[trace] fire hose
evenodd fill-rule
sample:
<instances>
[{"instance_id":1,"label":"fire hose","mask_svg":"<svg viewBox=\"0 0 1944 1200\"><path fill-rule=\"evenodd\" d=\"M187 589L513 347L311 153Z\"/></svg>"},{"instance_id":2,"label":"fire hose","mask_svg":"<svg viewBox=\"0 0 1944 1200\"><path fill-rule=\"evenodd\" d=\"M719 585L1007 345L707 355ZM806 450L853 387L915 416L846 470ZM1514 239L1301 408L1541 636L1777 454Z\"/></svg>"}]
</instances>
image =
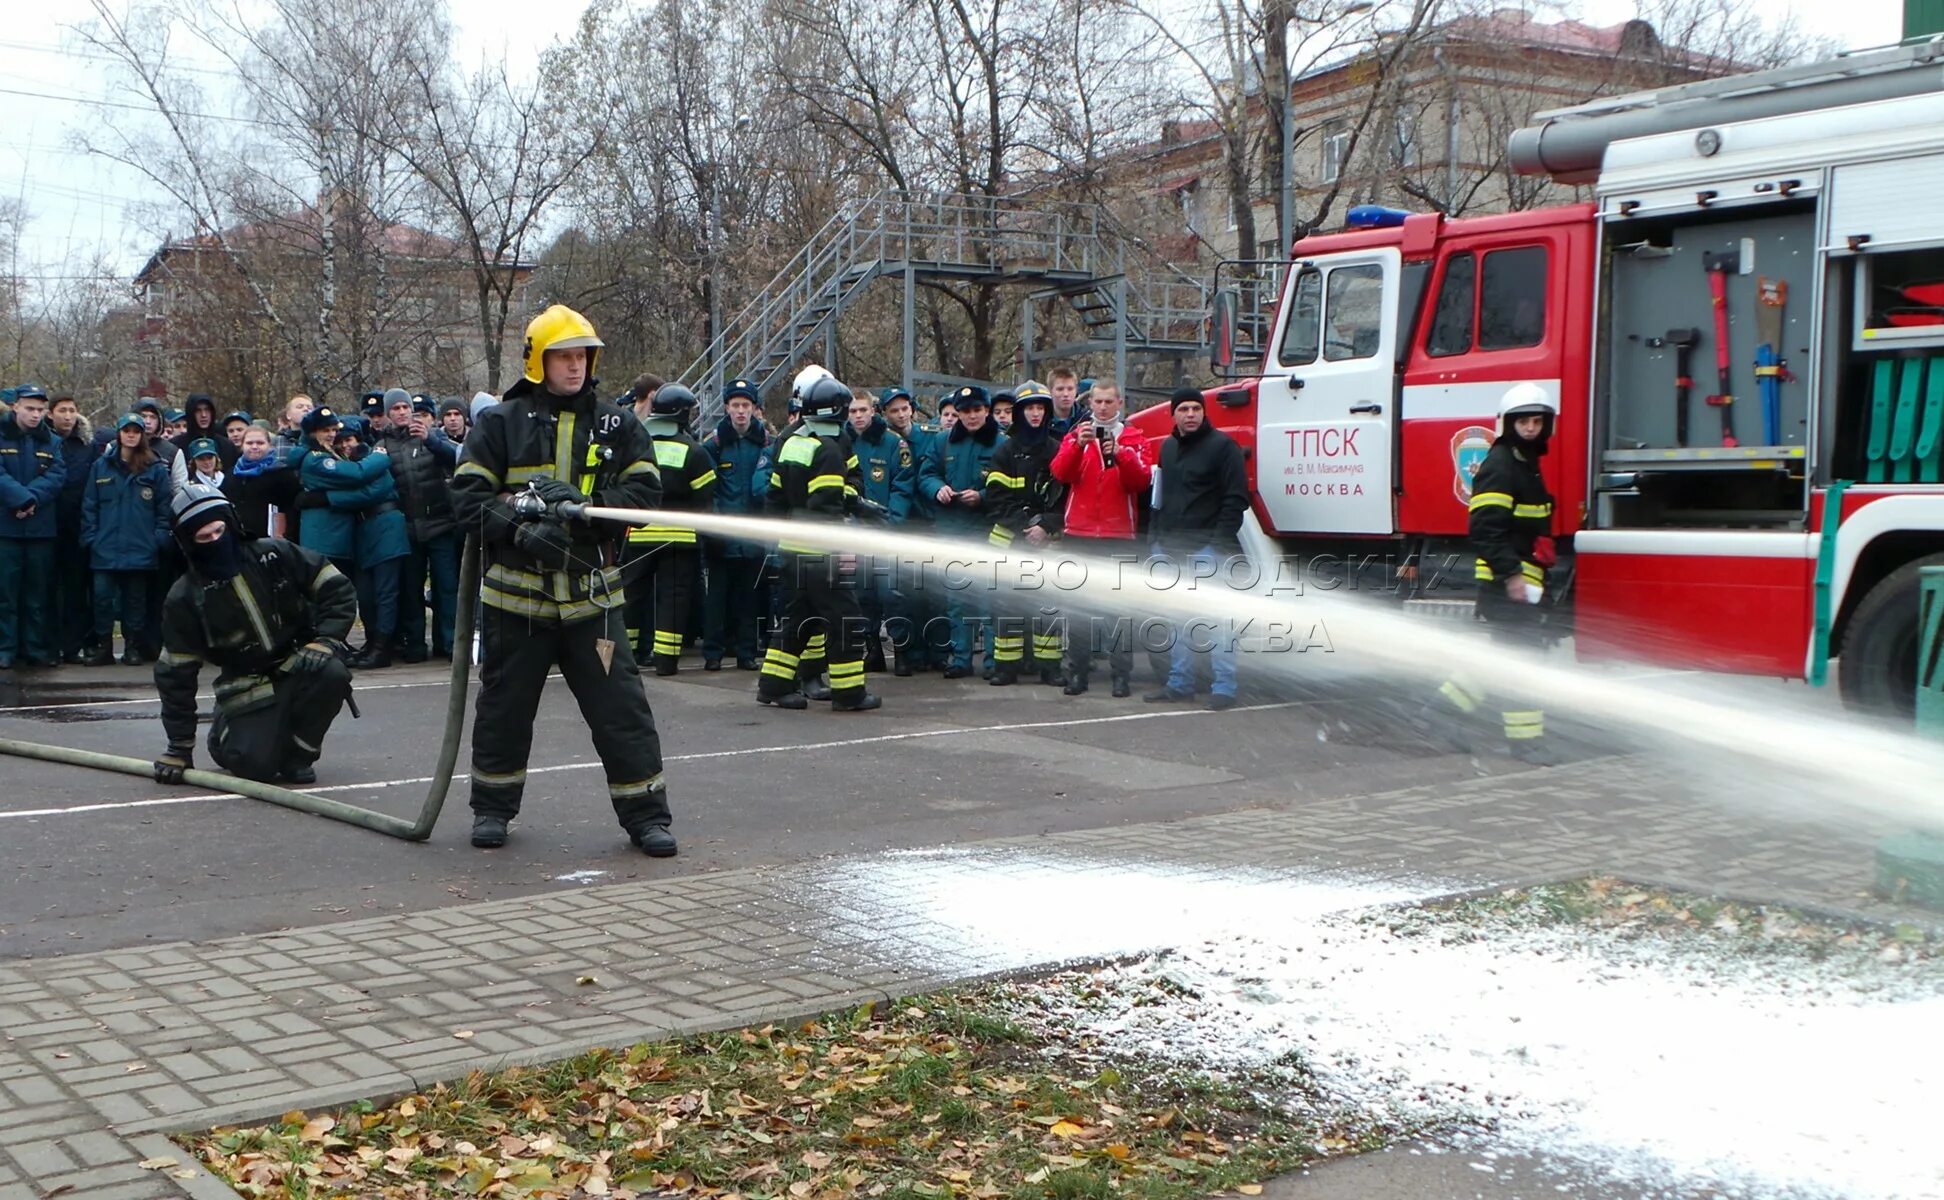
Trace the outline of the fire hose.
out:
<instances>
[{"instance_id":1,"label":"fire hose","mask_svg":"<svg viewBox=\"0 0 1944 1200\"><path fill-rule=\"evenodd\" d=\"M461 562L455 616L455 638L444 732L434 776L416 818L407 819L314 794L218 772L192 769L183 772L183 783L264 801L409 841L426 841L439 815L455 770L464 721L470 674L470 648L474 629L480 577L480 547L477 533L466 539ZM0 739L0 754L153 778L154 766L149 760L12 739Z\"/></svg>"}]
</instances>

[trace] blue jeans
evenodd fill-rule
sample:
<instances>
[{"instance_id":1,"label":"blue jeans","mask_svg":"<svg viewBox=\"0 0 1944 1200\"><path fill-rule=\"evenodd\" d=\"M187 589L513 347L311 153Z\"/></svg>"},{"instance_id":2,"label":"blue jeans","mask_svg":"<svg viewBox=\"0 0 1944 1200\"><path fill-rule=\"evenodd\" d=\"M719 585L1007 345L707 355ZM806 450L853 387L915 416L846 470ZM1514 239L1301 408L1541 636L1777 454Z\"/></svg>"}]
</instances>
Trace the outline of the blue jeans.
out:
<instances>
[{"instance_id":1,"label":"blue jeans","mask_svg":"<svg viewBox=\"0 0 1944 1200\"><path fill-rule=\"evenodd\" d=\"M1237 693L1235 637L1224 620L1210 617L1197 619L1175 626L1170 648L1170 669L1166 687L1180 694L1196 692L1195 658L1205 656L1209 661L1212 678L1211 694L1233 698ZM1209 586L1217 568L1228 557L1205 545L1189 554L1167 554L1168 558L1182 564L1184 577L1198 578L1202 586Z\"/></svg>"},{"instance_id":2,"label":"blue jeans","mask_svg":"<svg viewBox=\"0 0 1944 1200\"><path fill-rule=\"evenodd\" d=\"M398 630L400 581L404 559L395 558L367 567L357 567L348 560L335 560L340 570L354 579L358 598L359 618L363 625L367 643L374 638L395 639Z\"/></svg>"}]
</instances>

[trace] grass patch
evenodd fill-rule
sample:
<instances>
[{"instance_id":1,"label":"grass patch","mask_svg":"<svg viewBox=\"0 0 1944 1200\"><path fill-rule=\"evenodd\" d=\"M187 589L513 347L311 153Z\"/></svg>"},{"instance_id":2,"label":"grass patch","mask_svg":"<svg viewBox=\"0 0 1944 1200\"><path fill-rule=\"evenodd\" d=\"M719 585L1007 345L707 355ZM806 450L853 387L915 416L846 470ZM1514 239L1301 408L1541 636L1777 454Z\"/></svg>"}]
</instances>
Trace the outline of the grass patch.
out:
<instances>
[{"instance_id":1,"label":"grass patch","mask_svg":"<svg viewBox=\"0 0 1944 1200\"><path fill-rule=\"evenodd\" d=\"M1236 1188L1328 1155L1380 1146L1391 1133L1360 1113L1328 1115L1271 1104L1249 1079L1222 1078L1115 1058L1018 1019L1035 984L998 984L839 1013L788 1028L772 1025L581 1056L561 1063L473 1076L379 1107L362 1102L333 1113L290 1112L277 1122L183 1137L179 1142L244 1195L254 1197L542 1197L679 1195L792 1199L861 1196L895 1200L1128 1197L1168 1200Z\"/></svg>"}]
</instances>

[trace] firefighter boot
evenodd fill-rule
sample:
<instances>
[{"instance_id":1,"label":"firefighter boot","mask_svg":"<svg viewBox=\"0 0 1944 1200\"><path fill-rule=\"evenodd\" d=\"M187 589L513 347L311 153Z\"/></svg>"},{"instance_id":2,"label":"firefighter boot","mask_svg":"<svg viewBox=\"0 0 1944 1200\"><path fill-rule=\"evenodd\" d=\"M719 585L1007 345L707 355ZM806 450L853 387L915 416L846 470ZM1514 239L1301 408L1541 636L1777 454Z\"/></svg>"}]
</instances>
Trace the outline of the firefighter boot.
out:
<instances>
[{"instance_id":1,"label":"firefighter boot","mask_svg":"<svg viewBox=\"0 0 1944 1200\"><path fill-rule=\"evenodd\" d=\"M393 663L393 639L375 635L368 639L364 647L350 659L347 665L354 670L388 669Z\"/></svg>"},{"instance_id":2,"label":"firefighter boot","mask_svg":"<svg viewBox=\"0 0 1944 1200\"><path fill-rule=\"evenodd\" d=\"M857 695L838 699L832 702L832 712L856 712L876 710L881 707L881 697L867 691Z\"/></svg>"},{"instance_id":3,"label":"firefighter boot","mask_svg":"<svg viewBox=\"0 0 1944 1200\"><path fill-rule=\"evenodd\" d=\"M1111 693L1114 698L1126 698L1131 696L1131 677L1129 673L1121 672L1114 672L1112 676L1112 689Z\"/></svg>"},{"instance_id":4,"label":"firefighter boot","mask_svg":"<svg viewBox=\"0 0 1944 1200\"><path fill-rule=\"evenodd\" d=\"M1004 662L996 665L993 673L988 681L991 686L1001 687L1016 685L1019 681L1018 665L1010 662Z\"/></svg>"},{"instance_id":5,"label":"firefighter boot","mask_svg":"<svg viewBox=\"0 0 1944 1200\"><path fill-rule=\"evenodd\" d=\"M668 826L661 824L651 824L631 833L631 842L646 855L659 858L674 857L678 851L677 843Z\"/></svg>"},{"instance_id":6,"label":"firefighter boot","mask_svg":"<svg viewBox=\"0 0 1944 1200\"><path fill-rule=\"evenodd\" d=\"M1558 765L1559 759L1550 749L1545 738L1517 740L1507 744L1512 758L1528 765L1546 767Z\"/></svg>"},{"instance_id":7,"label":"firefighter boot","mask_svg":"<svg viewBox=\"0 0 1944 1200\"><path fill-rule=\"evenodd\" d=\"M807 701L829 701L832 697L832 692L830 687L820 676L801 683L801 693Z\"/></svg>"},{"instance_id":8,"label":"firefighter boot","mask_svg":"<svg viewBox=\"0 0 1944 1200\"><path fill-rule=\"evenodd\" d=\"M477 814L474 818L471 835L471 843L474 847L491 849L503 847L508 842L509 822L507 818L482 814Z\"/></svg>"},{"instance_id":9,"label":"firefighter boot","mask_svg":"<svg viewBox=\"0 0 1944 1200\"><path fill-rule=\"evenodd\" d=\"M657 653L653 657L654 672L656 676L661 677L675 676L679 669L679 655Z\"/></svg>"}]
</instances>

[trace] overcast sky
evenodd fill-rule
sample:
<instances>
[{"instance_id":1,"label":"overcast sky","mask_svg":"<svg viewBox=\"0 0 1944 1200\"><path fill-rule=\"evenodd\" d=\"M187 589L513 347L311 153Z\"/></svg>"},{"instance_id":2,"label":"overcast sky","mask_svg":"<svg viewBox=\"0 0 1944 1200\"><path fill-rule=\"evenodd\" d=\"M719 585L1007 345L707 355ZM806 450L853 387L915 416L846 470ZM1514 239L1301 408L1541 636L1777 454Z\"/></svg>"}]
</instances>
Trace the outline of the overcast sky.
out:
<instances>
[{"instance_id":1,"label":"overcast sky","mask_svg":"<svg viewBox=\"0 0 1944 1200\"><path fill-rule=\"evenodd\" d=\"M0 35L0 195L22 198L30 215L19 270L22 275L50 277L81 267L99 250L131 273L155 246L156 234L129 212L130 202L142 199L143 181L126 168L75 153L67 142L77 124L104 119L104 111L82 100L139 103L140 98L111 87L111 66L79 49L69 29L93 18L90 0L30 0L35 21L14 19ZM571 36L583 5L574 0L535 4L528 0L464 0L453 5L466 60L507 52L514 65L529 70L546 44ZM1902 0L1790 0L1776 10L1794 9L1809 32L1854 48L1892 43L1900 34ZM1629 0L1582 0L1586 20L1604 25L1636 15ZM138 111L105 110L107 118L144 119ZM219 72L198 81L220 88Z\"/></svg>"}]
</instances>

